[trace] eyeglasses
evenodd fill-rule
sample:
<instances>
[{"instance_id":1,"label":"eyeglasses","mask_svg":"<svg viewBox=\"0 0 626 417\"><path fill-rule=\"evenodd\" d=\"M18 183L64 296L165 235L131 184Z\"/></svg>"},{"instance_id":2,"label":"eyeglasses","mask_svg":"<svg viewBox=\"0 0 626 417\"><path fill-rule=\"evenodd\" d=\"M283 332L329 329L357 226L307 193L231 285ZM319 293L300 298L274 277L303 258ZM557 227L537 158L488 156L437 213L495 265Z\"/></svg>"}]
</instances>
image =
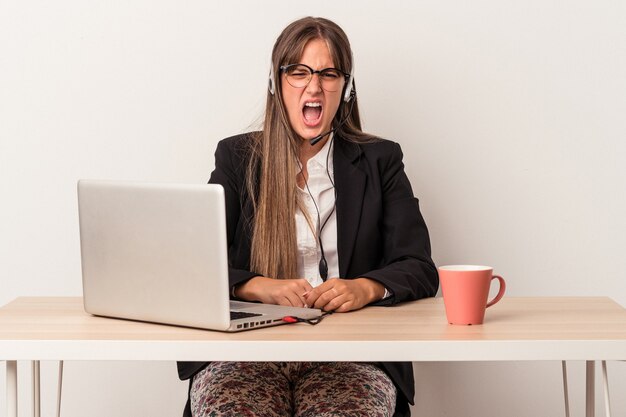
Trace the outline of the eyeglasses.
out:
<instances>
[{"instance_id":1,"label":"eyeglasses","mask_svg":"<svg viewBox=\"0 0 626 417\"><path fill-rule=\"evenodd\" d=\"M334 92L342 89L345 82L350 76L337 68L328 68L320 70L315 70L304 64L289 64L291 65L281 66L280 69L286 76L287 81L293 88L304 88L309 84L314 74L318 74L322 89L328 92Z\"/></svg>"}]
</instances>

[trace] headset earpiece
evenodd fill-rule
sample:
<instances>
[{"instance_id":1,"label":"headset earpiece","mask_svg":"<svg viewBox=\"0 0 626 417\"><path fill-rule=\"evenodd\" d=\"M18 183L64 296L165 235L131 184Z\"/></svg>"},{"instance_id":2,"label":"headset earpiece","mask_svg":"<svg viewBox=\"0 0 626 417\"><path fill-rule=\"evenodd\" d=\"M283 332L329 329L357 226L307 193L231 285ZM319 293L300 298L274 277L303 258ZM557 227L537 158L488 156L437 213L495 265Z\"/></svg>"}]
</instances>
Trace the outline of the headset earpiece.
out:
<instances>
[{"instance_id":1,"label":"headset earpiece","mask_svg":"<svg viewBox=\"0 0 626 417\"><path fill-rule=\"evenodd\" d=\"M268 83L268 89L270 94L273 95L275 94L275 88L274 77L275 79L273 63L272 61L270 68L270 71Z\"/></svg>"},{"instance_id":2,"label":"headset earpiece","mask_svg":"<svg viewBox=\"0 0 626 417\"><path fill-rule=\"evenodd\" d=\"M353 86L353 79L352 75L351 75L348 82L343 99L344 102L349 102L355 95L354 89Z\"/></svg>"},{"instance_id":3,"label":"headset earpiece","mask_svg":"<svg viewBox=\"0 0 626 417\"><path fill-rule=\"evenodd\" d=\"M354 85L354 57L352 53L351 55L352 67L350 75L346 85L345 91L343 99L344 102L349 102L355 96Z\"/></svg>"}]
</instances>

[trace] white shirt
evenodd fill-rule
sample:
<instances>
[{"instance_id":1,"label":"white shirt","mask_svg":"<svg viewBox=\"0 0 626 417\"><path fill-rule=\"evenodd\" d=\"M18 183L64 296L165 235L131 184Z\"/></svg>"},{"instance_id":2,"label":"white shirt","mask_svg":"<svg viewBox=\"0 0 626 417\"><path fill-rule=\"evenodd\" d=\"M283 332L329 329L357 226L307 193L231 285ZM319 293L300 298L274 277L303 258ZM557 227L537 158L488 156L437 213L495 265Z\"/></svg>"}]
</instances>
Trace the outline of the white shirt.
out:
<instances>
[{"instance_id":1,"label":"white shirt","mask_svg":"<svg viewBox=\"0 0 626 417\"><path fill-rule=\"evenodd\" d=\"M323 282L319 272L319 264L321 257L321 250L316 236L322 226L321 237L328 268L328 279L339 277L339 270L337 248L337 230L334 183L333 156L333 134L319 152L307 161L307 168L308 178L304 188L297 188L310 218L313 231L301 209L296 208L296 227L298 254L297 274L299 278L303 276L314 288ZM382 299L386 299L393 294L386 288Z\"/></svg>"},{"instance_id":2,"label":"white shirt","mask_svg":"<svg viewBox=\"0 0 626 417\"><path fill-rule=\"evenodd\" d=\"M323 282L319 272L319 264L321 257L321 251L316 236L323 224L321 238L328 267L328 278L339 278L339 269L337 251L337 224L336 219L333 163L332 134L322 149L315 155L307 161L307 168L308 178L306 184L302 189L298 187L298 191L311 220L312 230L303 212L297 207L296 212L296 228L298 252L299 253L297 269L298 277L304 277L314 288Z\"/></svg>"}]
</instances>

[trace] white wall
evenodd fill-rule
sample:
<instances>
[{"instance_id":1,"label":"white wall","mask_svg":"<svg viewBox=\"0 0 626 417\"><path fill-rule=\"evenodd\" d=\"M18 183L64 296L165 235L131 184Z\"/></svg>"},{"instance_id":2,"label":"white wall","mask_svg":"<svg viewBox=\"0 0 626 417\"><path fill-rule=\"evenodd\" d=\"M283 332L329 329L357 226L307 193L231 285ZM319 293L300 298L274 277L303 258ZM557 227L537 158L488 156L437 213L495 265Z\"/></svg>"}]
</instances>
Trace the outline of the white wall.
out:
<instances>
[{"instance_id":1,"label":"white wall","mask_svg":"<svg viewBox=\"0 0 626 417\"><path fill-rule=\"evenodd\" d=\"M271 46L283 26L306 14L328 16L346 29L355 50L357 87L366 130L402 143L406 166L430 229L436 263L489 263L508 280L508 295L608 295L626 306L626 220L626 117L626 3L616 0L520 0L360 2L356 5L334 1L292 3L284 1L71 1L1 0L0 15L0 305L24 295L80 295L81 289L75 183L79 177L206 182L213 166L213 152L218 139L246 130L262 114ZM417 416L562 416L559 363L417 364ZM174 363L85 363L66 363L64 416L173 416L182 410L187 384L177 381ZM615 412L625 414L626 363L609 364ZM582 415L583 364L573 363L571 389L577 417ZM53 414L54 363L44 363L44 417ZM21 402L23 415L30 409L24 396ZM0 416L4 415L4 396L0 394Z\"/></svg>"}]
</instances>

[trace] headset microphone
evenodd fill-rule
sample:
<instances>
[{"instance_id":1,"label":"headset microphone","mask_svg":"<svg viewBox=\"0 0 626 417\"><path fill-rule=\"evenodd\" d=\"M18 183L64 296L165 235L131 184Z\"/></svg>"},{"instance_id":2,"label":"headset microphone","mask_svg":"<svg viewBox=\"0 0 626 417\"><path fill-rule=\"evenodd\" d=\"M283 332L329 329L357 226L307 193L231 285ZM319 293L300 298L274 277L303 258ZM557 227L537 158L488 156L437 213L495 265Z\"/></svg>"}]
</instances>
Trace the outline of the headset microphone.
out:
<instances>
[{"instance_id":1,"label":"headset microphone","mask_svg":"<svg viewBox=\"0 0 626 417\"><path fill-rule=\"evenodd\" d=\"M335 127L327 132L310 139L310 145L313 146L323 139L326 136L334 132L335 131Z\"/></svg>"},{"instance_id":2,"label":"headset microphone","mask_svg":"<svg viewBox=\"0 0 626 417\"><path fill-rule=\"evenodd\" d=\"M348 113L344 119L335 127L328 131L313 138L309 141L311 146L313 146L319 142L325 137L330 134L334 132L342 126L343 126L350 116L351 114L356 100L354 99L355 93L353 88L350 93L350 108Z\"/></svg>"}]
</instances>

